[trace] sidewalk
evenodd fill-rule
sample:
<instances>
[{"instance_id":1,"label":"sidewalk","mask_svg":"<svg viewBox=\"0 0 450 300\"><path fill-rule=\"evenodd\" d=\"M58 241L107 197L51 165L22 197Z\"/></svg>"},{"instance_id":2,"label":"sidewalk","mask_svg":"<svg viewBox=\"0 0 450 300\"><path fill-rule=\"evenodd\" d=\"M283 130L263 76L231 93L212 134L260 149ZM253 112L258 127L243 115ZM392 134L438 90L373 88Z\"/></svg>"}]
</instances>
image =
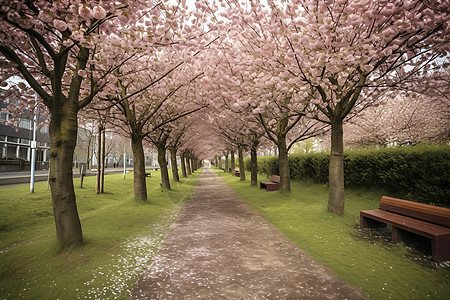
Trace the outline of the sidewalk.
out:
<instances>
[{"instance_id":1,"label":"sidewalk","mask_svg":"<svg viewBox=\"0 0 450 300\"><path fill-rule=\"evenodd\" d=\"M305 253L289 241L255 212L210 169L205 169L199 179L194 198L187 203L176 223L172 225L172 231L159 253L155 258L148 271L138 282L130 299L189 299L193 298L210 299L364 299L362 292L345 284L324 266L308 257Z\"/></svg>"},{"instance_id":2,"label":"sidewalk","mask_svg":"<svg viewBox=\"0 0 450 300\"><path fill-rule=\"evenodd\" d=\"M12 185L28 184L30 181L30 171L17 171L15 172L0 172L0 188L3 187L14 186ZM35 182L43 181L47 181L48 177L48 170L36 170L35 173ZM123 173L123 168L106 168L105 171L106 174L119 173ZM73 169L73 178L80 178L79 169ZM96 170L88 170L85 176L96 176ZM128 168L126 172L134 170L132 168Z\"/></svg>"}]
</instances>

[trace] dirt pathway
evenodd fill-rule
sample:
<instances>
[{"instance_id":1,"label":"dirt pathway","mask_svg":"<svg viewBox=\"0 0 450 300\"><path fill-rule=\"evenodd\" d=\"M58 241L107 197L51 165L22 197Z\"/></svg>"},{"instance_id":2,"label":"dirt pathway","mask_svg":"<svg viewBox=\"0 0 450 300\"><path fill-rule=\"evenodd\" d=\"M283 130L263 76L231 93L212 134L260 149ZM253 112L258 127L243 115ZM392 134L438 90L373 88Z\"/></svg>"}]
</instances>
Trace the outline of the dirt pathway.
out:
<instances>
[{"instance_id":1,"label":"dirt pathway","mask_svg":"<svg viewBox=\"0 0 450 300\"><path fill-rule=\"evenodd\" d=\"M205 169L201 175L197 185L195 197L186 204L165 243L147 272L137 284L131 299L301 299L364 299L361 292L345 284L322 265L306 256L304 252L290 242L256 213L210 169Z\"/></svg>"}]
</instances>

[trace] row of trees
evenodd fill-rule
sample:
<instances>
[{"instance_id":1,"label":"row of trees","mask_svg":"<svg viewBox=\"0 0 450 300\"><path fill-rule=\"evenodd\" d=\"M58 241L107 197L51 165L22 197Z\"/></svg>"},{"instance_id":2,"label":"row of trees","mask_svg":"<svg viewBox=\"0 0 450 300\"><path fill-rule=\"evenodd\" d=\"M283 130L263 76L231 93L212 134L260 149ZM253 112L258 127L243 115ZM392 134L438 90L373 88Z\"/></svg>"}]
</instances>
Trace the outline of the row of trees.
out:
<instances>
[{"instance_id":1,"label":"row of trees","mask_svg":"<svg viewBox=\"0 0 450 300\"><path fill-rule=\"evenodd\" d=\"M148 142L157 148L163 187L170 188L165 152L169 150L176 171L176 156L186 157L186 153L200 159L236 152L241 163L244 149L250 149L252 160L252 184L256 184L256 169L257 149L275 144L278 149L281 190L290 192L288 152L295 143L317 135L330 134L331 147L328 209L341 215L344 210L344 175L343 168L344 124L366 112L364 120L373 120L377 109L369 109L385 102L389 95L401 91L406 100L411 92L428 97L427 106L442 101L448 106L448 74L449 12L445 0L374 1L306 0L261 2L250 0L195 1L195 9L188 8L183 1L130 0L126 1L86 1L82 0L26 1L9 1L1 6L0 59L2 82L13 76L21 76L29 85L19 84L9 90L19 93L24 107L33 99L30 88L39 95L41 106L48 111L50 120L50 181L58 241L64 246L82 243L82 236L73 187L71 163L74 151L80 114L89 122L96 120L130 139L134 160L134 192L136 200L147 201L143 145Z\"/></svg>"}]
</instances>

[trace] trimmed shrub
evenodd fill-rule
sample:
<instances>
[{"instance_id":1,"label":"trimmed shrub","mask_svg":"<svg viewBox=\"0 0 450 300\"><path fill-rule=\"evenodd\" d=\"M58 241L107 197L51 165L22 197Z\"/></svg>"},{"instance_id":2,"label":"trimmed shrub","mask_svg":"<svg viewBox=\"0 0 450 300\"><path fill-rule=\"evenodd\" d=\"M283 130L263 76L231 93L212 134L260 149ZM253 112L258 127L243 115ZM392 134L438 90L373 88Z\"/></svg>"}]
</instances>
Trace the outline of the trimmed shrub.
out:
<instances>
[{"instance_id":1,"label":"trimmed shrub","mask_svg":"<svg viewBox=\"0 0 450 300\"><path fill-rule=\"evenodd\" d=\"M391 196L414 201L450 207L450 146L419 145L417 146L405 146L393 148L370 148L345 152L344 166L345 186L350 187L377 188L383 189ZM316 183L328 183L329 153L323 153L297 154L289 156L291 178L306 180L311 180ZM277 156L258 158L258 171L269 175L278 174L278 163Z\"/></svg>"}]
</instances>

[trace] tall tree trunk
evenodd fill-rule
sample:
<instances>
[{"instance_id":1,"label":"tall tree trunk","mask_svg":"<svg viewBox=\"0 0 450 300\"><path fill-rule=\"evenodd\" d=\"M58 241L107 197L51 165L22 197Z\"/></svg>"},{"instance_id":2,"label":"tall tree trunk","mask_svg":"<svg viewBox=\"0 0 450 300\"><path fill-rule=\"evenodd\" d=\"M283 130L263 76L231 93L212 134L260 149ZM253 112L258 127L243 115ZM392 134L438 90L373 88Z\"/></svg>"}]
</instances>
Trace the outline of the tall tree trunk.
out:
<instances>
[{"instance_id":1,"label":"tall tree trunk","mask_svg":"<svg viewBox=\"0 0 450 300\"><path fill-rule=\"evenodd\" d=\"M168 189L171 189L169 178L167 162L166 157L166 151L165 140L164 142L160 142L157 144L158 154L158 162L160 166L161 174L161 186Z\"/></svg>"},{"instance_id":2,"label":"tall tree trunk","mask_svg":"<svg viewBox=\"0 0 450 300\"><path fill-rule=\"evenodd\" d=\"M168 150L170 151L171 159L172 171L173 177L173 181L176 182L180 182L178 171L177 160L176 155L177 157L177 148L173 147L172 147Z\"/></svg>"},{"instance_id":3,"label":"tall tree trunk","mask_svg":"<svg viewBox=\"0 0 450 300\"><path fill-rule=\"evenodd\" d=\"M88 143L87 149L87 153L86 168L89 169L90 169L91 165L91 147L92 141L91 143L91 138L89 138Z\"/></svg>"},{"instance_id":4,"label":"tall tree trunk","mask_svg":"<svg viewBox=\"0 0 450 300\"><path fill-rule=\"evenodd\" d=\"M51 109L51 117L49 129L50 139L50 159L49 182L51 189L51 193L56 230L56 235L59 246L64 247L82 244L83 238L81 224L77 209L75 191L74 193L72 164L74 151L76 145L78 124L77 123L77 110L70 106L67 106L59 108Z\"/></svg>"},{"instance_id":5,"label":"tall tree trunk","mask_svg":"<svg viewBox=\"0 0 450 300\"><path fill-rule=\"evenodd\" d=\"M228 150L224 153L225 157L225 172L229 172L229 165L228 158L229 152Z\"/></svg>"},{"instance_id":6,"label":"tall tree trunk","mask_svg":"<svg viewBox=\"0 0 450 300\"><path fill-rule=\"evenodd\" d=\"M291 191L290 184L290 169L288 156L288 152L286 144L286 137L283 135L279 136L278 137L278 154L279 158L278 159L279 166L280 186L280 190L284 192L289 192Z\"/></svg>"},{"instance_id":7,"label":"tall tree trunk","mask_svg":"<svg viewBox=\"0 0 450 300\"><path fill-rule=\"evenodd\" d=\"M190 162L190 155L188 151L185 156L186 162L187 172L190 176L192 173Z\"/></svg>"},{"instance_id":8,"label":"tall tree trunk","mask_svg":"<svg viewBox=\"0 0 450 300\"><path fill-rule=\"evenodd\" d=\"M193 157L190 153L189 158L189 160L190 164L191 172L194 173L196 169L195 168Z\"/></svg>"},{"instance_id":9,"label":"tall tree trunk","mask_svg":"<svg viewBox=\"0 0 450 300\"><path fill-rule=\"evenodd\" d=\"M243 156L243 149L240 145L238 148L238 154L239 166L240 176L240 180L243 181L246 179L245 174L245 168Z\"/></svg>"},{"instance_id":10,"label":"tall tree trunk","mask_svg":"<svg viewBox=\"0 0 450 300\"><path fill-rule=\"evenodd\" d=\"M236 170L235 161L235 151L233 150L231 150L230 155L231 172L234 176L235 168Z\"/></svg>"},{"instance_id":11,"label":"tall tree trunk","mask_svg":"<svg viewBox=\"0 0 450 300\"><path fill-rule=\"evenodd\" d=\"M344 160L343 133L343 124L342 120L332 120L331 125L331 150L329 170L329 187L328 210L334 213L342 215L344 212Z\"/></svg>"},{"instance_id":12,"label":"tall tree trunk","mask_svg":"<svg viewBox=\"0 0 450 300\"><path fill-rule=\"evenodd\" d=\"M97 148L97 166L96 185L96 192L97 194L101 194L101 170L102 162L101 164L102 154L102 134L103 128L101 124L99 126L98 124L98 129Z\"/></svg>"},{"instance_id":13,"label":"tall tree trunk","mask_svg":"<svg viewBox=\"0 0 450 300\"><path fill-rule=\"evenodd\" d=\"M101 161L101 170L100 177L101 175L100 188L100 193L103 194L104 192L104 182L105 172L105 168L106 160L105 162L106 156L106 132L104 126L102 129L102 142Z\"/></svg>"},{"instance_id":14,"label":"tall tree trunk","mask_svg":"<svg viewBox=\"0 0 450 300\"><path fill-rule=\"evenodd\" d=\"M256 146L252 145L251 150L251 186L256 186L257 184L258 179L257 178L257 150Z\"/></svg>"},{"instance_id":15,"label":"tall tree trunk","mask_svg":"<svg viewBox=\"0 0 450 300\"><path fill-rule=\"evenodd\" d=\"M222 169L222 157L221 156L217 156L218 166L219 169Z\"/></svg>"},{"instance_id":16,"label":"tall tree trunk","mask_svg":"<svg viewBox=\"0 0 450 300\"><path fill-rule=\"evenodd\" d=\"M132 134L131 137L133 155L134 181L134 191L135 199L139 201L143 201L143 202L147 201L147 193L145 171L145 160L143 146L142 142L143 140L142 136L136 134Z\"/></svg>"},{"instance_id":17,"label":"tall tree trunk","mask_svg":"<svg viewBox=\"0 0 450 300\"><path fill-rule=\"evenodd\" d=\"M181 167L182 173L182 177L187 177L186 167L185 160L185 151L183 151L185 150L181 151L180 155Z\"/></svg>"}]
</instances>

